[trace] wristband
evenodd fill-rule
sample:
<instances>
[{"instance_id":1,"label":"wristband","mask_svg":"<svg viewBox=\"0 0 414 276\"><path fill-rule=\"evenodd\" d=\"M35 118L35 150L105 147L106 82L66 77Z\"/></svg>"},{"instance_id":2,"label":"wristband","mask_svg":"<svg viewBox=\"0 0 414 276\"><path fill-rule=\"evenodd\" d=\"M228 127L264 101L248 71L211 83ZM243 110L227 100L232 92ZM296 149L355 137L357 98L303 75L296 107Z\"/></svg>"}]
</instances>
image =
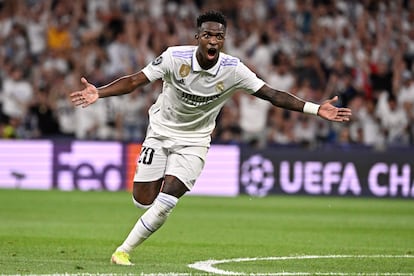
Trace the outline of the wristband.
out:
<instances>
[{"instance_id":1,"label":"wristband","mask_svg":"<svg viewBox=\"0 0 414 276\"><path fill-rule=\"evenodd\" d=\"M315 104L310 102L305 102L303 109L303 112L308 114L317 115L318 115L318 111L320 106L319 104Z\"/></svg>"}]
</instances>

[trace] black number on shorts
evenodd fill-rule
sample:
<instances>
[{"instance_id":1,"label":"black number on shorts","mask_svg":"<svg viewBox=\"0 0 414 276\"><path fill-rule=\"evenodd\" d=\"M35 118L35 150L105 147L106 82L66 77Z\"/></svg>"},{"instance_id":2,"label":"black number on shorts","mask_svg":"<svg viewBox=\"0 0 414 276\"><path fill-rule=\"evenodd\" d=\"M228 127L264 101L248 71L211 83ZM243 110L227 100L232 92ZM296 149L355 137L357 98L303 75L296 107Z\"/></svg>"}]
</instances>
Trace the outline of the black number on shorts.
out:
<instances>
[{"instance_id":1,"label":"black number on shorts","mask_svg":"<svg viewBox=\"0 0 414 276\"><path fill-rule=\"evenodd\" d=\"M148 165L152 163L155 150L152 148L147 147L143 147L143 148L140 155L138 163L142 163Z\"/></svg>"}]
</instances>

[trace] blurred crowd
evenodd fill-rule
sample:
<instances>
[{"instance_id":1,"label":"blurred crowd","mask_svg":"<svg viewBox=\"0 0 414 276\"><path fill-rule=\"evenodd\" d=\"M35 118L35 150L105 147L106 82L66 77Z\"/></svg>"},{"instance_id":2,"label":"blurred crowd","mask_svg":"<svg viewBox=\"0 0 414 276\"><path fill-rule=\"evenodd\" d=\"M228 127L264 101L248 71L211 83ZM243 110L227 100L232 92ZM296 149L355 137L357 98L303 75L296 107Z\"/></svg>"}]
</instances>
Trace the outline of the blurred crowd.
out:
<instances>
[{"instance_id":1,"label":"blurred crowd","mask_svg":"<svg viewBox=\"0 0 414 276\"><path fill-rule=\"evenodd\" d=\"M62 138L141 141L145 133L147 122L147 110L161 91L162 82L158 81L124 96L108 98L86 108L73 108L68 96L71 91L82 89L80 79L83 75L96 86L104 85L122 75L139 71L169 46L195 44L195 20L200 12L211 9L222 11L228 19L225 52L238 57L271 86L279 90L288 91L304 99L319 103L335 96L339 99L336 105L353 108L353 118L348 124L330 123L314 116L282 110L243 92L238 92L222 109L212 139L214 143L247 144L258 147L274 145L297 145L309 148L331 145L346 147L354 145L381 149L393 146L414 146L414 1L346 0L178 0L0 0L0 134L3 139Z\"/></svg>"}]
</instances>

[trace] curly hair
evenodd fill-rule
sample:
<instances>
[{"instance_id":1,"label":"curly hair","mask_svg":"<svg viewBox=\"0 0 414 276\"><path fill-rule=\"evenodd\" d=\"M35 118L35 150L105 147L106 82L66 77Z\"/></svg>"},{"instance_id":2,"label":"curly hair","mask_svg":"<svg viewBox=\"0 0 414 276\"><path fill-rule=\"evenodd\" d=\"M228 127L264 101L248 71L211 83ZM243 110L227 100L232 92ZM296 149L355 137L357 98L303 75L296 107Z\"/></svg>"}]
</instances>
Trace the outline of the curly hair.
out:
<instances>
[{"instance_id":1,"label":"curly hair","mask_svg":"<svg viewBox=\"0 0 414 276\"><path fill-rule=\"evenodd\" d=\"M225 17L221 12L215 11L208 11L202 14L197 17L197 28L200 28L203 23L206 22L216 22L221 24L225 27L227 27L227 22Z\"/></svg>"}]
</instances>

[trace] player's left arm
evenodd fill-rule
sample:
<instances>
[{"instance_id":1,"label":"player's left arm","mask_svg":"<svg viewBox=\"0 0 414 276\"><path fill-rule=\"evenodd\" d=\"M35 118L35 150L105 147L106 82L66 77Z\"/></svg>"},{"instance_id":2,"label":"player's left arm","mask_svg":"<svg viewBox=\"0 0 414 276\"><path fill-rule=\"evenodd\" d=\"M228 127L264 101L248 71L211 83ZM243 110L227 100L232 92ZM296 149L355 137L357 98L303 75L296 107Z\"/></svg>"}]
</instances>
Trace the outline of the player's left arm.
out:
<instances>
[{"instance_id":1,"label":"player's left arm","mask_svg":"<svg viewBox=\"0 0 414 276\"><path fill-rule=\"evenodd\" d=\"M325 119L332 121L340 122L349 121L352 114L351 109L347 108L338 108L333 105L338 99L337 95L331 99L324 101L321 105L305 101L294 95L288 92L280 91L272 88L265 84L256 92L253 95L257 97L270 102L275 106L283 108L294 111L317 115Z\"/></svg>"}]
</instances>

